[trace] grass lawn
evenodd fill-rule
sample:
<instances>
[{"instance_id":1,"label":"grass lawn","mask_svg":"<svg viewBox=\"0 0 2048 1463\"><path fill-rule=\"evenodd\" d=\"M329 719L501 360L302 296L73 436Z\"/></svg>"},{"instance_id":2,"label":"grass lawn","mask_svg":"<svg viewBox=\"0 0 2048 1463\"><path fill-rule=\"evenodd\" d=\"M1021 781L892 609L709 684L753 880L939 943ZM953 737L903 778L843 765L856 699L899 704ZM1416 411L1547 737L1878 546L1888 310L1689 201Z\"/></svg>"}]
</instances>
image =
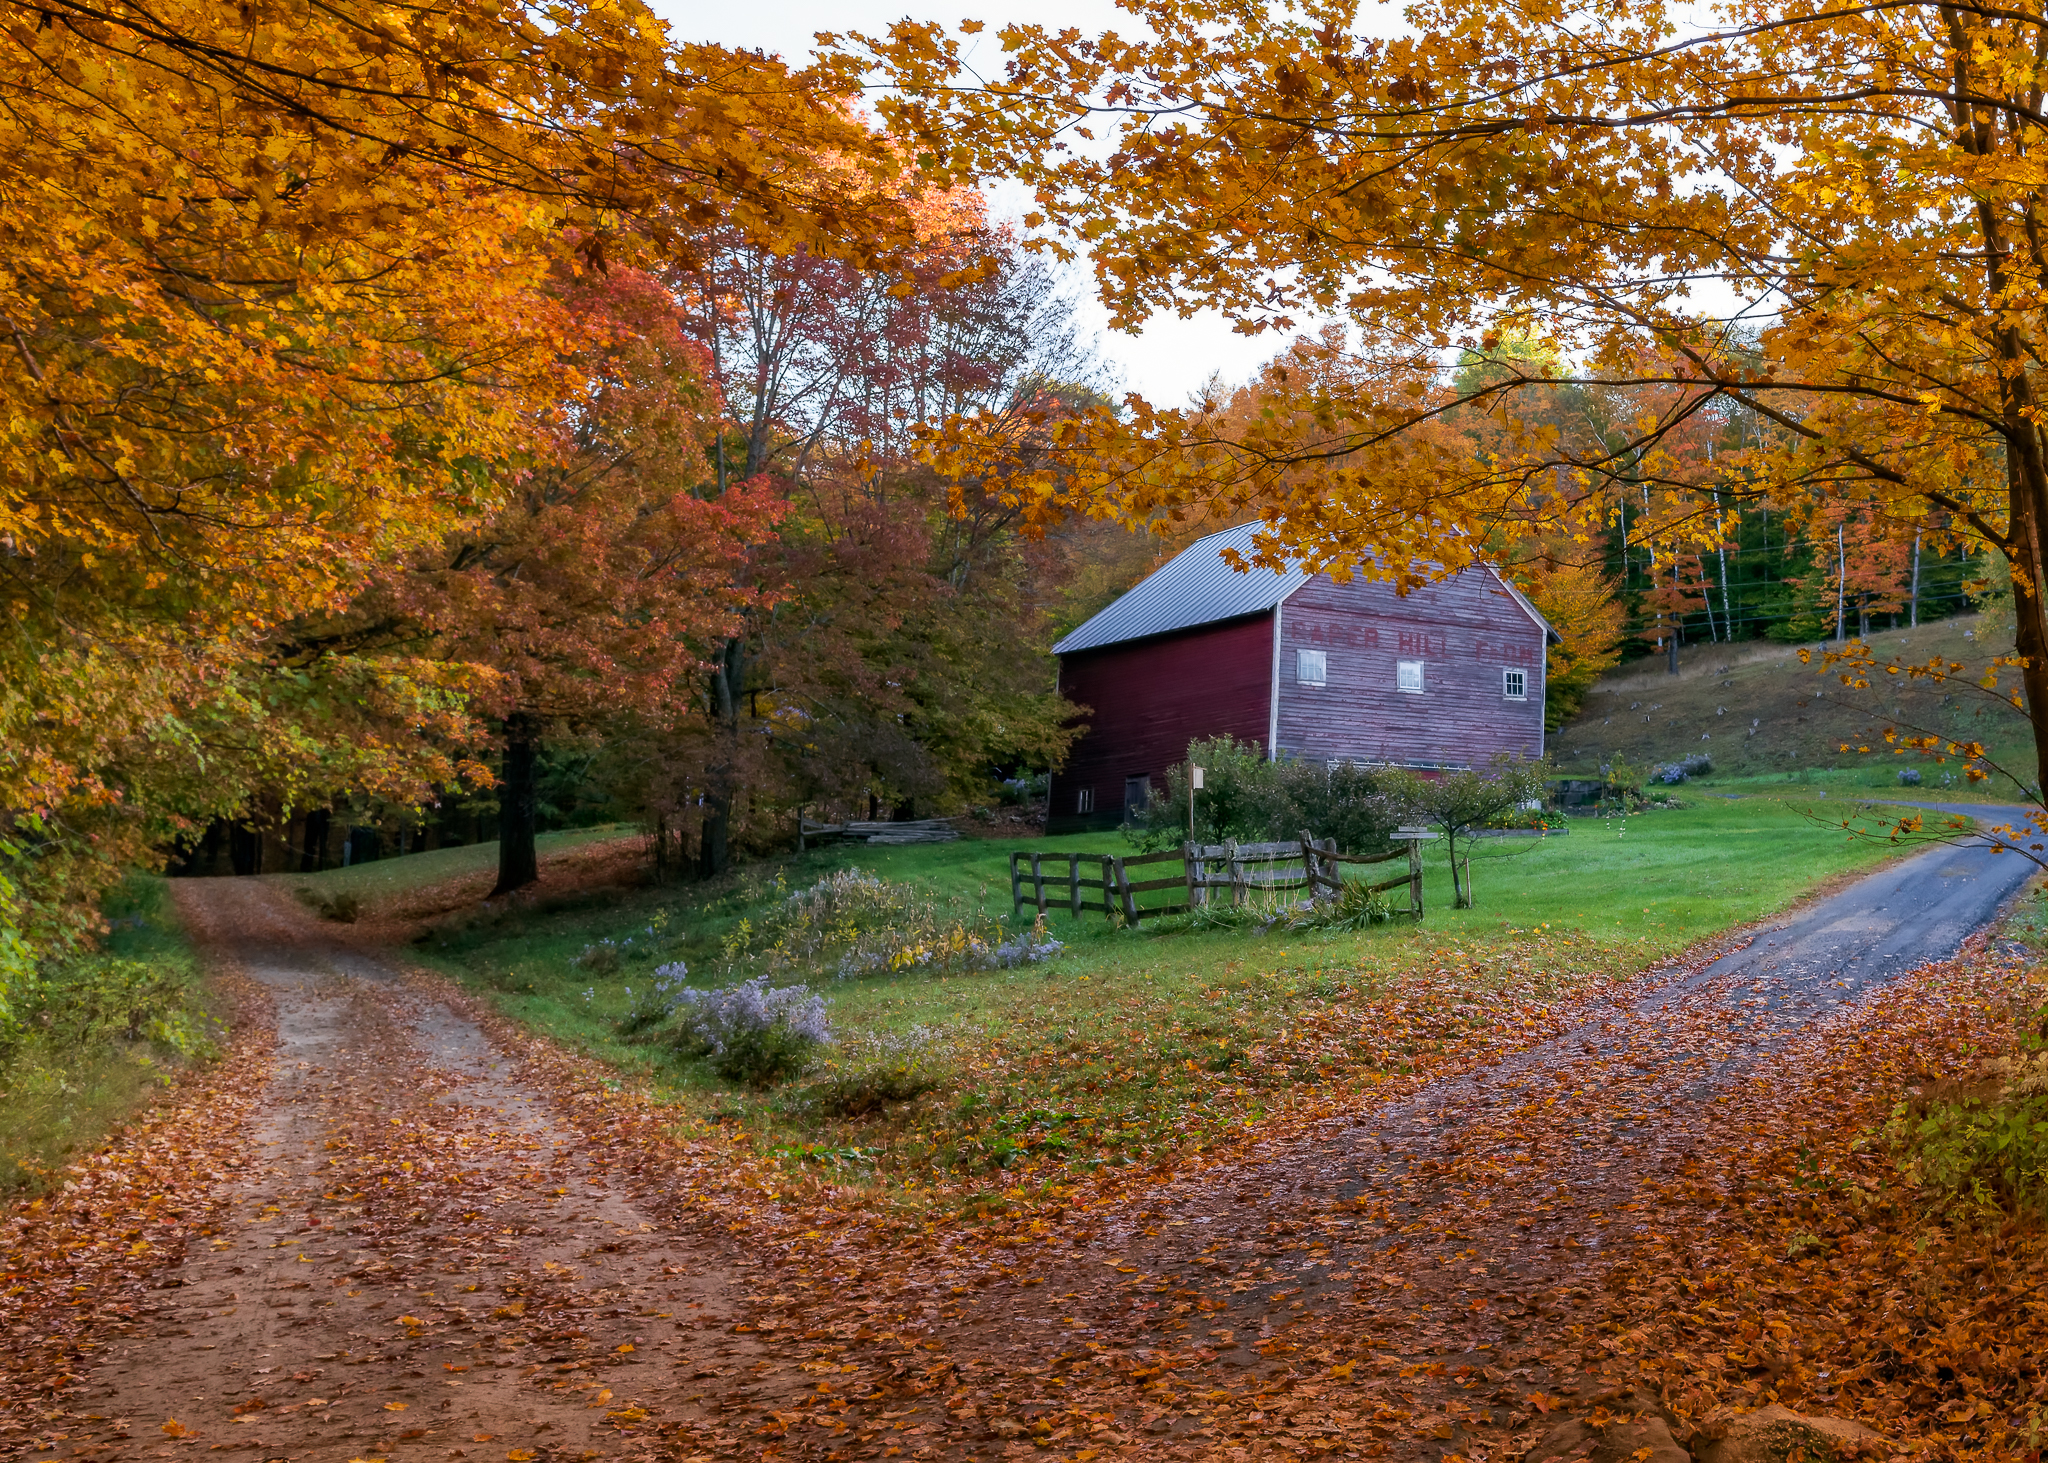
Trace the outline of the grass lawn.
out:
<instances>
[{"instance_id":1,"label":"grass lawn","mask_svg":"<svg viewBox=\"0 0 2048 1463\"><path fill-rule=\"evenodd\" d=\"M500 847L493 841L381 859L316 874L273 873L260 876L267 882L293 890L301 886L316 888L322 897L330 899L343 894L352 895L367 906L390 903L396 895L427 886L443 884L467 876L496 872ZM622 830L607 826L542 834L536 839L537 851L543 857L619 836Z\"/></svg>"},{"instance_id":2,"label":"grass lawn","mask_svg":"<svg viewBox=\"0 0 2048 1463\"><path fill-rule=\"evenodd\" d=\"M723 986L764 969L759 933L776 901L834 871L854 866L915 887L928 907L972 926L1010 928L1006 841L819 851L756 867L720 885L615 890L583 907L537 912L505 907L443 923L414 947L418 957L492 999L507 1015L565 1040L654 1085L688 1117L717 1120L794 1165L825 1165L846 1184L894 1202L1001 1203L1001 1190L1198 1148L1294 1104L1354 1093L1490 1043L1549 1029L1563 1004L1711 934L1783 908L1827 876L1876 864L1893 851L1819 826L1786 799L1706 797L1624 819L1575 821L1568 836L1483 846L1472 862L1478 908L1453 911L1441 848L1428 867L1428 919L1339 934L1190 928L1183 918L1117 931L1101 916L1048 915L1047 930L1069 946L1061 957L1015 970L949 971L920 968L840 980L819 964L776 975L777 984L805 977L826 996L839 1040L818 1071L764 1090L735 1085L663 1040L622 1036L618 1020L648 991L657 964L686 961L691 986ZM909 1064L937 1085L920 1096L847 1116L844 1091ZM1039 840L1037 848L1124 852L1114 834ZM577 960L603 939L623 951L614 970L610 954Z\"/></svg>"}]
</instances>

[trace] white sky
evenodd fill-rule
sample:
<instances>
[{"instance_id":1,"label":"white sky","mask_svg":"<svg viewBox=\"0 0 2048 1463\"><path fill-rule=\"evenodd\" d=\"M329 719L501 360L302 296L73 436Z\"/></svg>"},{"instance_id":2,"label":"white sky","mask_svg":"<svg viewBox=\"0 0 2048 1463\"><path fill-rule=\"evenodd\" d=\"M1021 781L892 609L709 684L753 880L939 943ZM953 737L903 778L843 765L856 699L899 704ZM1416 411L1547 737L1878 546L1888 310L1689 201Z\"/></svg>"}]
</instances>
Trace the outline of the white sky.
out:
<instances>
[{"instance_id":1,"label":"white sky","mask_svg":"<svg viewBox=\"0 0 2048 1463\"><path fill-rule=\"evenodd\" d=\"M935 0L919 9L907 9L904 0L757 0L713 5L697 0L650 0L653 9L668 21L676 38L779 53L795 62L810 52L817 31L882 33L893 21L905 18L954 22L978 17L994 28L1013 19L1056 27L1074 26L1091 35L1110 30L1132 33L1132 20L1108 0L1001 0L1000 5L977 5L974 0ZM1153 320L1136 336L1109 331L1106 313L1094 299L1089 272L1077 264L1070 280L1071 291L1082 299L1082 330L1097 337L1098 351L1123 389L1136 390L1159 405L1182 405L1215 372L1234 384L1247 378L1254 369L1285 346L1285 336L1237 336L1221 317L1209 312L1188 320L1168 316ZM998 217L1019 218L1029 205L1028 193L1016 185L990 189L992 210ZM968 43L987 47L992 70L1001 54L992 34L986 32Z\"/></svg>"}]
</instances>

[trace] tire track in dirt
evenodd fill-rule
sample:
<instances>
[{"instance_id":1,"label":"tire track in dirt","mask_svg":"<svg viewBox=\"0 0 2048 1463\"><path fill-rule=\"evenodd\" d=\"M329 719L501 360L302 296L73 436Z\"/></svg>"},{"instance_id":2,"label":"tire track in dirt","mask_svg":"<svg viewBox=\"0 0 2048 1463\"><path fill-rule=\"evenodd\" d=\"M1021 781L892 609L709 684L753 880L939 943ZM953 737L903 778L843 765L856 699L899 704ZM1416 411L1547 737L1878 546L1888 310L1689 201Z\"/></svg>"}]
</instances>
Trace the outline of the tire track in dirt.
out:
<instances>
[{"instance_id":1,"label":"tire track in dirt","mask_svg":"<svg viewBox=\"0 0 2048 1463\"><path fill-rule=\"evenodd\" d=\"M228 1219L168 1281L162 1304L104 1350L85 1385L67 1394L66 1437L49 1457L176 1457L220 1450L278 1459L457 1457L552 1461L653 1455L674 1435L715 1435L723 1409L756 1410L786 1386L753 1337L733 1330L742 1303L728 1279L736 1264L727 1248L658 1223L610 1171L605 1150L559 1120L471 1020L405 985L375 960L326 944L262 885L221 879L175 885L188 925L212 958L232 960L274 996L277 1069L248 1133L249 1167L226 1195Z\"/></svg>"}]
</instances>

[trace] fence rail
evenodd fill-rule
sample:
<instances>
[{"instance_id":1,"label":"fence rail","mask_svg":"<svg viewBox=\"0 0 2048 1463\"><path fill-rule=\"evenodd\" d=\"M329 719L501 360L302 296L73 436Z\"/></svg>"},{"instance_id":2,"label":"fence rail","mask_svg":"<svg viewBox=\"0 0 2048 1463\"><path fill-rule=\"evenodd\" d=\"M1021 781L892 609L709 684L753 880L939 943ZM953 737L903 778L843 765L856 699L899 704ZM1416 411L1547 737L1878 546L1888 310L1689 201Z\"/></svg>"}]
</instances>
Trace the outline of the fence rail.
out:
<instances>
[{"instance_id":1,"label":"fence rail","mask_svg":"<svg viewBox=\"0 0 2048 1463\"><path fill-rule=\"evenodd\" d=\"M1244 905L1254 894L1307 890L1311 899L1339 898L1346 887L1343 865L1374 865L1406 857L1407 869L1396 877L1364 885L1366 892L1377 893L1408 885L1408 914L1419 920L1423 914L1421 843L1436 836L1425 828L1403 827L1393 837L1398 846L1388 853L1362 856L1337 853L1333 839L1316 840L1306 829L1299 840L1261 843L1183 844L1180 848L1133 856L1018 850L1010 855L1010 875L1014 914L1032 906L1039 914L1063 908L1075 917L1096 911L1134 925L1146 919L1186 912L1225 894L1233 905ZM1131 870L1180 863L1179 874L1132 879ZM1141 903L1138 896L1180 891L1179 901ZM1083 877L1084 868L1097 877Z\"/></svg>"}]
</instances>

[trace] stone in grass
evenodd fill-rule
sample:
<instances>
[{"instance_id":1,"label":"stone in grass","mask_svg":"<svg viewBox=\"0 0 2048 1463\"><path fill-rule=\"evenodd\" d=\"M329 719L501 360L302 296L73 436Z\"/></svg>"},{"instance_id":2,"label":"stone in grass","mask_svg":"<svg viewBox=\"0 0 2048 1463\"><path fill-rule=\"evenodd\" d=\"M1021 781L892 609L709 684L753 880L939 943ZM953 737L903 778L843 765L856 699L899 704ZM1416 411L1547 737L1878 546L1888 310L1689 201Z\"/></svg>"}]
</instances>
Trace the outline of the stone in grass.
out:
<instances>
[{"instance_id":1,"label":"stone in grass","mask_svg":"<svg viewBox=\"0 0 2048 1463\"><path fill-rule=\"evenodd\" d=\"M1745 1413L1715 1413L1704 1420L1693 1450L1700 1463L1833 1463L1869 1457L1882 1457L1889 1451L1882 1436L1859 1422L1833 1417L1802 1415L1776 1403Z\"/></svg>"}]
</instances>

